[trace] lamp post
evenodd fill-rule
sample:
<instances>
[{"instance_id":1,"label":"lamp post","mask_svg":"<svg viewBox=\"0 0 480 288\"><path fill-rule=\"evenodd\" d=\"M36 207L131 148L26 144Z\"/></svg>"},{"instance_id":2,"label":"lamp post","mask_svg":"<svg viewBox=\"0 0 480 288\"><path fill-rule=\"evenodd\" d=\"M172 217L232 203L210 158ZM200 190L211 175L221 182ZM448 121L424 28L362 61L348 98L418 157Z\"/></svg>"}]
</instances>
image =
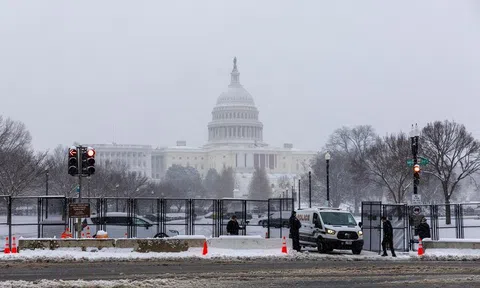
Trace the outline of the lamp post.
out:
<instances>
[{"instance_id":1,"label":"lamp post","mask_svg":"<svg viewBox=\"0 0 480 288\"><path fill-rule=\"evenodd\" d=\"M327 189L327 207L330 207L329 187L329 164L331 157L331 156L328 151L325 155L326 165L326 171Z\"/></svg>"},{"instance_id":2,"label":"lamp post","mask_svg":"<svg viewBox=\"0 0 480 288\"><path fill-rule=\"evenodd\" d=\"M48 167L45 168L46 180L46 196L48 196L48 192L49 188L48 186L49 178L49 171ZM46 200L45 215L45 219L48 219L48 197L44 200Z\"/></svg>"},{"instance_id":3,"label":"lamp post","mask_svg":"<svg viewBox=\"0 0 480 288\"><path fill-rule=\"evenodd\" d=\"M300 195L301 191L300 189L301 189L300 187L301 183L301 179L298 179L298 202L299 200L298 207L299 211L301 208L301 199Z\"/></svg>"}]
</instances>

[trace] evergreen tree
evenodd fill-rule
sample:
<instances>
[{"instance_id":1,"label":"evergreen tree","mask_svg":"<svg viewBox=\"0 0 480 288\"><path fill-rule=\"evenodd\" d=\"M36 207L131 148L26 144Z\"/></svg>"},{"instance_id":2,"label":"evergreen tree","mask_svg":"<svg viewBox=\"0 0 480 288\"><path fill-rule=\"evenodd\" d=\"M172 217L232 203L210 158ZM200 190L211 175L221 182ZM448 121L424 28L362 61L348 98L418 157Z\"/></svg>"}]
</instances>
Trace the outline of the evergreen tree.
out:
<instances>
[{"instance_id":1,"label":"evergreen tree","mask_svg":"<svg viewBox=\"0 0 480 288\"><path fill-rule=\"evenodd\" d=\"M249 185L249 197L250 199L261 200L269 199L272 193L271 187L265 169L255 168L251 181Z\"/></svg>"}]
</instances>

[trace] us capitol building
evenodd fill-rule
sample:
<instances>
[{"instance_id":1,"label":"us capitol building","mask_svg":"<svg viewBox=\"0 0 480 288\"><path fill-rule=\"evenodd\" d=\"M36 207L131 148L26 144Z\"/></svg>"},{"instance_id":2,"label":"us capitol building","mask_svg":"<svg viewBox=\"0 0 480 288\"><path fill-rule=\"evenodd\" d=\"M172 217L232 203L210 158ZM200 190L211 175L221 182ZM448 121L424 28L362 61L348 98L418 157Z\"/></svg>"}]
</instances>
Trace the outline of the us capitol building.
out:
<instances>
[{"instance_id":1,"label":"us capitol building","mask_svg":"<svg viewBox=\"0 0 480 288\"><path fill-rule=\"evenodd\" d=\"M259 118L259 112L250 93L240 84L240 74L237 67L237 60L234 58L230 84L227 91L222 93L218 98L212 113L212 120L208 125L208 143L202 147L188 147L185 141L177 141L176 146L154 148L149 145L97 144L89 144L96 149L98 163L103 164L107 161L115 162L120 160L128 164L131 170L148 177L154 181L161 181L169 167L175 164L195 167L203 178L211 167L215 169L220 173L224 167L231 167L235 170L236 188L233 195L237 198L246 197L248 193L248 188L254 169L258 167L266 169L275 194L282 193L276 188L278 177L287 176L290 180L290 184L299 175L308 171L310 160L316 156L317 152L295 149L292 144L284 144L282 148L272 147L265 143L263 137L263 125Z\"/></svg>"}]
</instances>

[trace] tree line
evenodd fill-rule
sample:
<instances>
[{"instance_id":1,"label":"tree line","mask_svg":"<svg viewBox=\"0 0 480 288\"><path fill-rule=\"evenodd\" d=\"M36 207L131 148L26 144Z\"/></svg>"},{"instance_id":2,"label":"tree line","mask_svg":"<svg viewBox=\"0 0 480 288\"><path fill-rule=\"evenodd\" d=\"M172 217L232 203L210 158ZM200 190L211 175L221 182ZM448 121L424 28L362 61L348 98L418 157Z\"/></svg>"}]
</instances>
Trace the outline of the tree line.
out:
<instances>
[{"instance_id":1,"label":"tree line","mask_svg":"<svg viewBox=\"0 0 480 288\"><path fill-rule=\"evenodd\" d=\"M330 201L332 206L347 204L358 213L362 201L371 200L381 200L397 203L405 203L410 201L413 182L413 168L406 165L406 161L412 158L410 136L402 132L378 136L371 125L360 125L353 127L343 127L333 131L325 145L306 169L305 174L301 175L302 199L306 199L304 194L308 187L308 171L312 172L312 194L315 203L324 203L326 196L326 165L324 156L327 151L331 154L329 174ZM472 200L480 200L478 174L480 167L480 144L462 124L447 120L431 122L421 129L419 156L429 160L429 164L422 167L419 191L425 203L448 203L465 200L467 196ZM151 181L146 177L131 171L124 162L107 162L102 165L98 164L95 175L83 182L82 196L87 197L164 197L187 198L233 198L237 180L233 168L226 167L219 171L210 168L203 179L195 168L176 165L169 167L164 178L159 182ZM49 152L38 152L33 149L31 136L23 123L7 118L0 117L0 195L42 195L46 193L48 177L48 191L50 195L76 196L77 179L67 174L67 146L59 146ZM272 196L272 184L280 189L290 188L290 178L282 177L275 183L269 183L266 170L255 169L248 188L248 197L252 199L267 199ZM469 189L474 193L458 193Z\"/></svg>"},{"instance_id":2,"label":"tree line","mask_svg":"<svg viewBox=\"0 0 480 288\"><path fill-rule=\"evenodd\" d=\"M410 202L413 191L413 167L407 166L407 160L412 159L411 140L410 136L403 132L388 134L384 136L377 135L371 125L360 125L352 128L346 127L339 128L332 133L325 146L311 164L316 197L322 201L326 200L326 164L325 155L327 151L331 154L330 167L330 203L336 207L341 204L349 204L358 212L360 208L361 201L372 200L383 200L387 202L402 203ZM418 156L427 159L429 163L421 167L421 175L419 191L425 204L442 203L448 204L452 202L466 200L468 196L472 200L479 200L478 186L472 185L480 169L480 144L462 124L446 120L428 123L421 131L419 138L419 149ZM459 193L463 184L463 191L470 189L474 193ZM302 177L305 184L307 175Z\"/></svg>"}]
</instances>

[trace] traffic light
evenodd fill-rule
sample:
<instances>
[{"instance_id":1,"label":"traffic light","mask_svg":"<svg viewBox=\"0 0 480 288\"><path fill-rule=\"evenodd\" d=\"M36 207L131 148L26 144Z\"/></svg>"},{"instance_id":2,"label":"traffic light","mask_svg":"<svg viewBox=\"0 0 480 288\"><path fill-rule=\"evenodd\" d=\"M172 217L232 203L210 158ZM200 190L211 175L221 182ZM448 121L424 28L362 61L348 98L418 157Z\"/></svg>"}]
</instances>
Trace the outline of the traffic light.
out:
<instances>
[{"instance_id":1,"label":"traffic light","mask_svg":"<svg viewBox=\"0 0 480 288\"><path fill-rule=\"evenodd\" d=\"M94 174L95 172L95 156L96 152L95 151L92 147L88 147L86 151L86 174L89 175L89 176Z\"/></svg>"},{"instance_id":2,"label":"traffic light","mask_svg":"<svg viewBox=\"0 0 480 288\"><path fill-rule=\"evenodd\" d=\"M69 174L73 176L78 175L78 157L77 148L72 146L72 147L69 148L68 155L68 174Z\"/></svg>"},{"instance_id":3,"label":"traffic light","mask_svg":"<svg viewBox=\"0 0 480 288\"><path fill-rule=\"evenodd\" d=\"M420 165L416 164L414 166L414 184L417 185L419 184L420 176Z\"/></svg>"}]
</instances>

